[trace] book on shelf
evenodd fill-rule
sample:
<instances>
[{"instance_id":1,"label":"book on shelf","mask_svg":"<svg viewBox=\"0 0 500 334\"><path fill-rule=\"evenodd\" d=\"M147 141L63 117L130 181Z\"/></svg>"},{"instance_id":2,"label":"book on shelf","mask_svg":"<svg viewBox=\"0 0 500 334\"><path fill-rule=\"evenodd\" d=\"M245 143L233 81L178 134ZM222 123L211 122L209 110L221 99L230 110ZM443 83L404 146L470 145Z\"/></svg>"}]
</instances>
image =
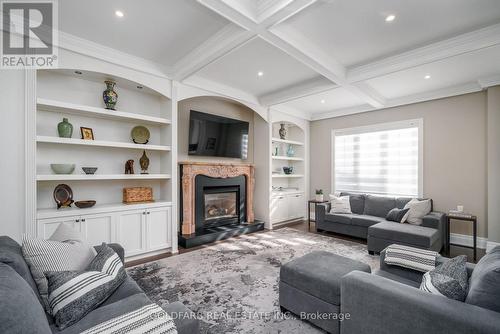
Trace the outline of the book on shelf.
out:
<instances>
[{"instance_id":1,"label":"book on shelf","mask_svg":"<svg viewBox=\"0 0 500 334\"><path fill-rule=\"evenodd\" d=\"M448 215L451 217L467 218L471 218L474 216L471 214L466 212L454 210L449 210Z\"/></svg>"}]
</instances>

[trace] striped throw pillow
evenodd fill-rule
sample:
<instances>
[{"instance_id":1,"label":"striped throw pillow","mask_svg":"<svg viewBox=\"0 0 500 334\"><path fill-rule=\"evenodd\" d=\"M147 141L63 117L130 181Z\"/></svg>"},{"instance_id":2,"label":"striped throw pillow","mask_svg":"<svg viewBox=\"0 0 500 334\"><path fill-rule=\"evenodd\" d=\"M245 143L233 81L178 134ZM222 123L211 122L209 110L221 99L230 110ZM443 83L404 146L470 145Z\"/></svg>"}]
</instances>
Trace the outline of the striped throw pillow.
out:
<instances>
[{"instance_id":1,"label":"striped throw pillow","mask_svg":"<svg viewBox=\"0 0 500 334\"><path fill-rule=\"evenodd\" d=\"M109 246L103 244L97 255L88 266L86 271L75 271L45 272L48 282L48 289L49 293L48 300L51 313L54 317L56 326L61 330L77 322L107 299L123 282L126 278L126 273L120 258Z\"/></svg>"},{"instance_id":2,"label":"striped throw pillow","mask_svg":"<svg viewBox=\"0 0 500 334\"><path fill-rule=\"evenodd\" d=\"M395 244L392 244L385 249L385 255L384 262L389 265L394 265L418 271L422 272L426 272L435 268L436 263L436 259L439 254L434 251L425 250L413 247Z\"/></svg>"},{"instance_id":3,"label":"striped throw pillow","mask_svg":"<svg viewBox=\"0 0 500 334\"><path fill-rule=\"evenodd\" d=\"M50 312L48 305L48 284L44 272L49 271L71 271L84 270L94 258L95 254L92 248L82 241L74 240L70 240L62 242L60 241L31 238L24 234L22 244L22 248L23 256L29 267L33 278L37 285L38 291L43 302L46 311Z\"/></svg>"}]
</instances>

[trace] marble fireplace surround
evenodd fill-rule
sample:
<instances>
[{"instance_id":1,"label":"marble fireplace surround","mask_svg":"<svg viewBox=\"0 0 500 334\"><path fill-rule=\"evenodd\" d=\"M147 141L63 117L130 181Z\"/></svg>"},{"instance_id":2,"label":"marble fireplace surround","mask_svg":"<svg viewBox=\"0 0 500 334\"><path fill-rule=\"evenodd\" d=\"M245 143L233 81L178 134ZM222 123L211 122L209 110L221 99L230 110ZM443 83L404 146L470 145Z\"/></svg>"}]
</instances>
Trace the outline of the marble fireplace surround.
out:
<instances>
[{"instance_id":1,"label":"marble fireplace surround","mask_svg":"<svg viewBox=\"0 0 500 334\"><path fill-rule=\"evenodd\" d=\"M181 223L181 231L183 235L195 234L195 178L198 174L216 178L223 178L234 177L244 175L246 180L246 214L249 224L254 222L253 200L254 182L255 184L254 171L254 166L251 164L241 164L214 162L202 162L184 161L186 162L178 162L182 169L182 207L183 219Z\"/></svg>"}]
</instances>

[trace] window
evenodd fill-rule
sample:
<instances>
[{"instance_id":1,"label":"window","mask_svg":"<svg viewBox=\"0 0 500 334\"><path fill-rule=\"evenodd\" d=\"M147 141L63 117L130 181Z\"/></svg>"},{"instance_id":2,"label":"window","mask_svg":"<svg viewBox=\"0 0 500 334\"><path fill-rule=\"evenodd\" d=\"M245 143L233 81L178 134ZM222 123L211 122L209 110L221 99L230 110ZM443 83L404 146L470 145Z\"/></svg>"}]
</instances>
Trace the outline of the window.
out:
<instances>
[{"instance_id":1,"label":"window","mask_svg":"<svg viewBox=\"0 0 500 334\"><path fill-rule=\"evenodd\" d=\"M332 175L333 185L332 189L336 191L369 193L385 195L418 197L422 195L422 120L413 120L400 122L332 131L333 162L332 160L333 171Z\"/></svg>"}]
</instances>

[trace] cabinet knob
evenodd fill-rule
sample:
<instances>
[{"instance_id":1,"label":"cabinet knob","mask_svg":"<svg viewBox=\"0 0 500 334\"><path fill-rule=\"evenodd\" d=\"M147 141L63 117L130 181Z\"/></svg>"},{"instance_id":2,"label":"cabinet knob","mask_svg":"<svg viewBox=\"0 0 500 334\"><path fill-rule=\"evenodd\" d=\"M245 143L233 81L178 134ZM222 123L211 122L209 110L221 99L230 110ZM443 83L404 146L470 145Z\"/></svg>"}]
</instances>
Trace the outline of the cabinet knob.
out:
<instances>
[{"instance_id":1,"label":"cabinet knob","mask_svg":"<svg viewBox=\"0 0 500 334\"><path fill-rule=\"evenodd\" d=\"M87 220L83 219L80 221L84 222Z\"/></svg>"},{"instance_id":2,"label":"cabinet knob","mask_svg":"<svg viewBox=\"0 0 500 334\"><path fill-rule=\"evenodd\" d=\"M76 219L75 222L80 222L80 219Z\"/></svg>"},{"instance_id":3,"label":"cabinet knob","mask_svg":"<svg viewBox=\"0 0 500 334\"><path fill-rule=\"evenodd\" d=\"M145 215L146 213L146 211L145 211L141 214Z\"/></svg>"},{"instance_id":4,"label":"cabinet knob","mask_svg":"<svg viewBox=\"0 0 500 334\"><path fill-rule=\"evenodd\" d=\"M149 215L150 213L148 210L147 214Z\"/></svg>"}]
</instances>

